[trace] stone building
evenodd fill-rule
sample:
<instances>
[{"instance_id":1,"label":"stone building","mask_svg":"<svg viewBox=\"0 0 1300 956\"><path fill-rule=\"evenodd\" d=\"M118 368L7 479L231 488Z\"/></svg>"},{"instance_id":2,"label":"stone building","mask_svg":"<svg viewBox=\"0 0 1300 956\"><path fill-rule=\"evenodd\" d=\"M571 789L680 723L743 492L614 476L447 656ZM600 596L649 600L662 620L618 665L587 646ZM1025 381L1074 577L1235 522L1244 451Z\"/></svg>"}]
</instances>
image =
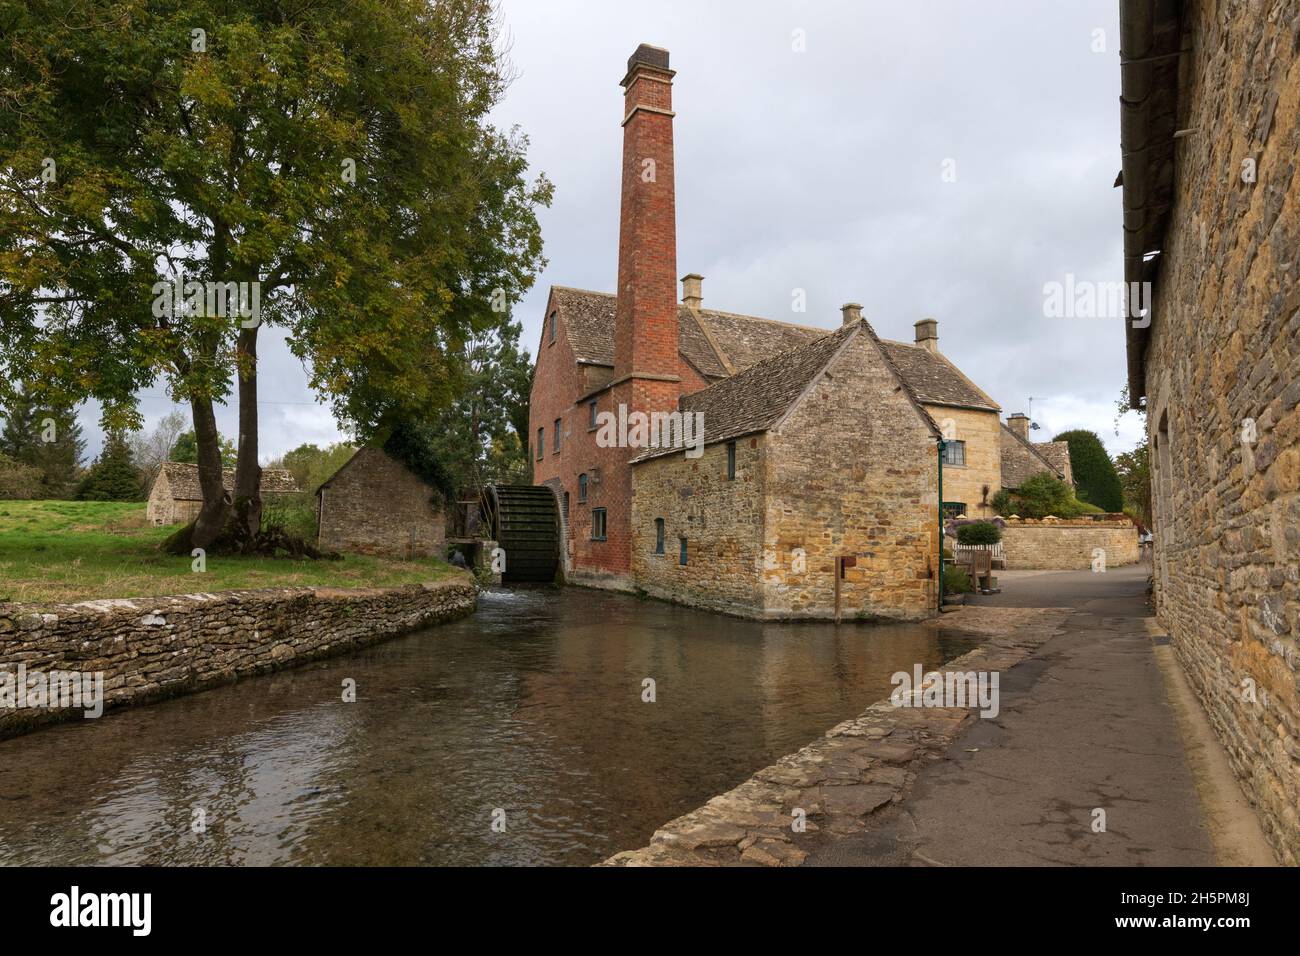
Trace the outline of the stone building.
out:
<instances>
[{"instance_id":1,"label":"stone building","mask_svg":"<svg viewBox=\"0 0 1300 956\"><path fill-rule=\"evenodd\" d=\"M1029 437L1030 421L1023 413L1014 413L1001 428L1001 487L1010 490L1017 490L1023 482L1036 474L1047 472L1073 486L1073 481L1068 442L1031 442Z\"/></svg>"},{"instance_id":2,"label":"stone building","mask_svg":"<svg viewBox=\"0 0 1300 956\"><path fill-rule=\"evenodd\" d=\"M437 502L435 490L404 465L376 447L362 447L317 490L318 546L323 551L349 552L402 558L444 556L446 538L444 510Z\"/></svg>"},{"instance_id":3,"label":"stone building","mask_svg":"<svg viewBox=\"0 0 1300 956\"><path fill-rule=\"evenodd\" d=\"M1300 645L1300 282L1300 177L1300 0L1212 4L1121 0L1121 123L1125 282L1151 282L1150 310L1126 317L1130 398L1146 410L1153 476L1154 592L1157 616L1229 754L1229 759L1283 862L1300 863Z\"/></svg>"},{"instance_id":4,"label":"stone building","mask_svg":"<svg viewBox=\"0 0 1300 956\"><path fill-rule=\"evenodd\" d=\"M749 616L779 618L824 617L837 612L861 619L917 619L931 614L937 602L938 508L938 430L868 324L850 305L841 329L750 367L681 401L683 414L701 414L705 429L702 454L696 459L681 450L653 450L633 462L632 570L639 587L652 595Z\"/></svg>"},{"instance_id":5,"label":"stone building","mask_svg":"<svg viewBox=\"0 0 1300 956\"><path fill-rule=\"evenodd\" d=\"M203 499L197 465L178 462L164 462L155 477L147 501L146 516L149 523L157 526L188 523L196 518L201 508ZM288 470L271 468L261 470L260 493L265 499L300 491ZM223 471L223 484L227 491L234 488L234 471L228 469Z\"/></svg>"},{"instance_id":6,"label":"stone building","mask_svg":"<svg viewBox=\"0 0 1300 956\"><path fill-rule=\"evenodd\" d=\"M914 612L917 595L935 589L926 575L936 571L937 539L916 530L937 522L939 454L931 426L946 434L943 470L944 501L950 514L991 515L990 499L1002 486L1002 430L999 406L939 351L936 320L917 321L914 342L879 341L854 304L844 308L839 331L704 308L702 275L683 276L679 302L676 277L672 87L674 78L665 50L642 45L631 57L624 80L622 190L617 295L557 286L550 289L529 404L534 482L552 487L560 505L568 579L595 586L648 590L681 600L762 616L833 614L833 582L827 561L850 559L841 576L841 599L865 616L904 616ZM782 392L786 425L750 420L748 430L725 438L712 418L728 408L775 409L768 381L806 374L805 388L833 390L846 410L870 404L853 431L844 411L796 436L789 423L809 408ZM601 440L603 420L704 413L703 457L646 455L646 446ZM879 366L866 394L847 398L827 365L804 365L840 335L852 340L845 354L866 349L864 361ZM800 598L778 569L801 540L814 538L818 581L805 580ZM773 477L784 460L800 475L799 455L814 455L827 470L795 487L783 487ZM718 455L733 455L738 473L750 476L709 495L704 490ZM920 442L903 453L884 437L882 415L902 415L900 429ZM728 532L712 543L687 531L704 526L720 528L743 519L753 525L750 538ZM670 508L659 497L668 485L692 499L689 507ZM688 565L672 564L681 539L687 539ZM765 475L753 501L733 498ZM656 518L664 521L665 554L657 554ZM851 449L817 444L816 434L830 441L830 430ZM913 471L916 456L930 459L925 476ZM720 577L706 583L706 564ZM853 474L870 488L850 487ZM892 472L891 455L907 465ZM690 564L692 546L702 558ZM850 505L868 510L854 517ZM683 483L688 470L698 483Z\"/></svg>"}]
</instances>

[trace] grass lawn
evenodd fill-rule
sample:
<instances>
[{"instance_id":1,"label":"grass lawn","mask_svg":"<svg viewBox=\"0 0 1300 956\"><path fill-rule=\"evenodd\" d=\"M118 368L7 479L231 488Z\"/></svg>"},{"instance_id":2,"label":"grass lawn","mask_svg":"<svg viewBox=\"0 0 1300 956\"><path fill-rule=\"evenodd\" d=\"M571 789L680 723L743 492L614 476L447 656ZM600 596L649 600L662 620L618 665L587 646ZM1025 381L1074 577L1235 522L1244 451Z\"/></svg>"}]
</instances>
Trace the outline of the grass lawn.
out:
<instances>
[{"instance_id":1,"label":"grass lawn","mask_svg":"<svg viewBox=\"0 0 1300 956\"><path fill-rule=\"evenodd\" d=\"M208 556L204 573L191 570L192 558L162 554L157 547L174 528L155 528L146 523L144 503L57 501L0 501L0 601L54 603L106 598L127 598L278 586L314 586L365 587L430 582L461 573L440 559L399 560L349 554L341 561L296 560L284 558Z\"/></svg>"}]
</instances>

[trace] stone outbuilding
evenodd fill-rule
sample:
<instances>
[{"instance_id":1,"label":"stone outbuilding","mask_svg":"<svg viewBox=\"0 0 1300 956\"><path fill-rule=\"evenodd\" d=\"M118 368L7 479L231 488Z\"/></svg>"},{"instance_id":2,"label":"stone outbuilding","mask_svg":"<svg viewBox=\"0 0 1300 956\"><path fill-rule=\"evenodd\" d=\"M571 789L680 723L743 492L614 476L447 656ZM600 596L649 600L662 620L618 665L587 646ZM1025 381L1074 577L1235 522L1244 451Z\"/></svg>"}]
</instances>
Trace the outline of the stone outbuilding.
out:
<instances>
[{"instance_id":1,"label":"stone outbuilding","mask_svg":"<svg viewBox=\"0 0 1300 956\"><path fill-rule=\"evenodd\" d=\"M377 447L362 447L317 490L318 546L321 550L347 552L402 558L444 556L446 544L445 514L434 489L407 467Z\"/></svg>"},{"instance_id":2,"label":"stone outbuilding","mask_svg":"<svg viewBox=\"0 0 1300 956\"><path fill-rule=\"evenodd\" d=\"M188 523L198 516L203 500L197 465L179 462L164 462L154 480L147 502L146 515L150 524L157 526ZM284 469L262 469L260 487L263 498L295 493L300 491L290 472ZM234 470L223 470L223 485L228 490L234 488Z\"/></svg>"},{"instance_id":3,"label":"stone outbuilding","mask_svg":"<svg viewBox=\"0 0 1300 956\"><path fill-rule=\"evenodd\" d=\"M1008 417L1001 430L1001 488L1014 491L1034 475L1046 472L1074 486L1068 442L1050 442L1034 443L1029 440L1030 423L1027 416L1017 413Z\"/></svg>"}]
</instances>

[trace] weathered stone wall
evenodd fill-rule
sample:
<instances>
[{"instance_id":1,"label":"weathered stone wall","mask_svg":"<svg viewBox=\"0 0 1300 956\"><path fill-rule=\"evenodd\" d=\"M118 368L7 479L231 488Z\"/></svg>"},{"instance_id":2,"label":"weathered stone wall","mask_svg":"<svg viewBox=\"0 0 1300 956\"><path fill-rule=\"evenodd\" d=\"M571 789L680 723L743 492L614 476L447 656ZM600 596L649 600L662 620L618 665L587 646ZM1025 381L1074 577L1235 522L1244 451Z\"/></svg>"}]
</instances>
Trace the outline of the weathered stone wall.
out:
<instances>
[{"instance_id":1,"label":"weathered stone wall","mask_svg":"<svg viewBox=\"0 0 1300 956\"><path fill-rule=\"evenodd\" d=\"M1262 4L1235 2L1185 5L1184 76L1177 127L1195 132L1179 140L1175 172L1175 197L1154 292L1154 310L1145 362L1155 504L1155 590L1158 616L1229 754L1230 761L1285 863L1300 864L1300 644L1300 282L1300 180L1295 176L1300 149L1300 0L1269 0ZM1254 183L1241 176L1253 164Z\"/></svg>"},{"instance_id":2,"label":"weathered stone wall","mask_svg":"<svg viewBox=\"0 0 1300 956\"><path fill-rule=\"evenodd\" d=\"M966 465L962 466L945 464L943 470L943 496L945 501L966 503L969 518L992 517L994 513L991 507L983 503L992 498L1002 487L1001 465L1002 455L1002 439L999 413L995 411L980 411L927 404L926 408L945 436L965 442Z\"/></svg>"},{"instance_id":3,"label":"weathered stone wall","mask_svg":"<svg viewBox=\"0 0 1300 956\"><path fill-rule=\"evenodd\" d=\"M367 447L359 450L318 493L319 545L322 550L393 556L401 558L420 556L445 556L445 519L442 511L432 504L433 490L406 467L376 448Z\"/></svg>"},{"instance_id":4,"label":"weathered stone wall","mask_svg":"<svg viewBox=\"0 0 1300 956\"><path fill-rule=\"evenodd\" d=\"M1037 569L1090 570L1097 549L1103 549L1106 568L1138 563L1140 555L1137 528L1128 518L1118 520L1040 521L1029 519L1008 522L1002 540L1007 569Z\"/></svg>"},{"instance_id":5,"label":"weathered stone wall","mask_svg":"<svg viewBox=\"0 0 1300 956\"><path fill-rule=\"evenodd\" d=\"M701 457L689 460L682 451L634 465L635 494L632 500L632 562L636 584L652 596L736 614L759 616L764 611L760 578L763 533L764 439L754 435L736 441L736 479L728 481L726 443L708 446ZM665 554L656 554L655 518L665 520ZM680 565L680 537L687 537L687 565Z\"/></svg>"},{"instance_id":6,"label":"weathered stone wall","mask_svg":"<svg viewBox=\"0 0 1300 956\"><path fill-rule=\"evenodd\" d=\"M919 411L907 398L866 330L852 337L786 419L769 436L767 444L763 582L766 617L830 617L835 611L835 558L849 555L857 560L841 579L841 609L845 618L917 619L933 614L936 603L938 539L937 443ZM802 570L796 569L796 548L803 550Z\"/></svg>"},{"instance_id":7,"label":"weathered stone wall","mask_svg":"<svg viewBox=\"0 0 1300 956\"><path fill-rule=\"evenodd\" d=\"M103 672L105 709L186 693L346 651L471 613L476 605L476 589L466 576L451 581L386 589L339 589L309 588L269 589L41 606L0 603L0 670L16 675L19 663L25 664L27 673L60 671ZM81 711L0 708L0 737L10 736L40 724L63 719L84 719Z\"/></svg>"}]
</instances>

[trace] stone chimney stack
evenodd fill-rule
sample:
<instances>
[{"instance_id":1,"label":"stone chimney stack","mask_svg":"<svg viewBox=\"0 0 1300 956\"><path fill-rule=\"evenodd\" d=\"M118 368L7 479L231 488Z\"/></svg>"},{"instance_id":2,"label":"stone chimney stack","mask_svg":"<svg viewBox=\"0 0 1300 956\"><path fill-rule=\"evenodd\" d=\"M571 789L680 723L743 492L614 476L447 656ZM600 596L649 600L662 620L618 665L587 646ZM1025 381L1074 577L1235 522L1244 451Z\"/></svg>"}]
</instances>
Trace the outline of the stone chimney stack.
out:
<instances>
[{"instance_id":1,"label":"stone chimney stack","mask_svg":"<svg viewBox=\"0 0 1300 956\"><path fill-rule=\"evenodd\" d=\"M1015 413L1007 417L1007 427L1013 432L1021 438L1027 441L1029 440L1030 420L1024 413Z\"/></svg>"},{"instance_id":2,"label":"stone chimney stack","mask_svg":"<svg viewBox=\"0 0 1300 956\"><path fill-rule=\"evenodd\" d=\"M682 290L682 303L694 312L699 312L702 307L702 282L704 277L698 274L692 273L681 278Z\"/></svg>"},{"instance_id":3,"label":"stone chimney stack","mask_svg":"<svg viewBox=\"0 0 1300 956\"><path fill-rule=\"evenodd\" d=\"M862 320L862 306L857 303L846 303L841 307L842 317L842 325L846 326Z\"/></svg>"},{"instance_id":4,"label":"stone chimney stack","mask_svg":"<svg viewBox=\"0 0 1300 956\"><path fill-rule=\"evenodd\" d=\"M934 353L938 353L937 319L925 318L915 323L915 343Z\"/></svg>"},{"instance_id":5,"label":"stone chimney stack","mask_svg":"<svg viewBox=\"0 0 1300 956\"><path fill-rule=\"evenodd\" d=\"M674 380L681 373L678 342L672 89L673 76L667 50L642 43L628 61L628 72L621 82L626 94L622 124L624 131L614 359L614 380L651 377L661 381Z\"/></svg>"}]
</instances>

